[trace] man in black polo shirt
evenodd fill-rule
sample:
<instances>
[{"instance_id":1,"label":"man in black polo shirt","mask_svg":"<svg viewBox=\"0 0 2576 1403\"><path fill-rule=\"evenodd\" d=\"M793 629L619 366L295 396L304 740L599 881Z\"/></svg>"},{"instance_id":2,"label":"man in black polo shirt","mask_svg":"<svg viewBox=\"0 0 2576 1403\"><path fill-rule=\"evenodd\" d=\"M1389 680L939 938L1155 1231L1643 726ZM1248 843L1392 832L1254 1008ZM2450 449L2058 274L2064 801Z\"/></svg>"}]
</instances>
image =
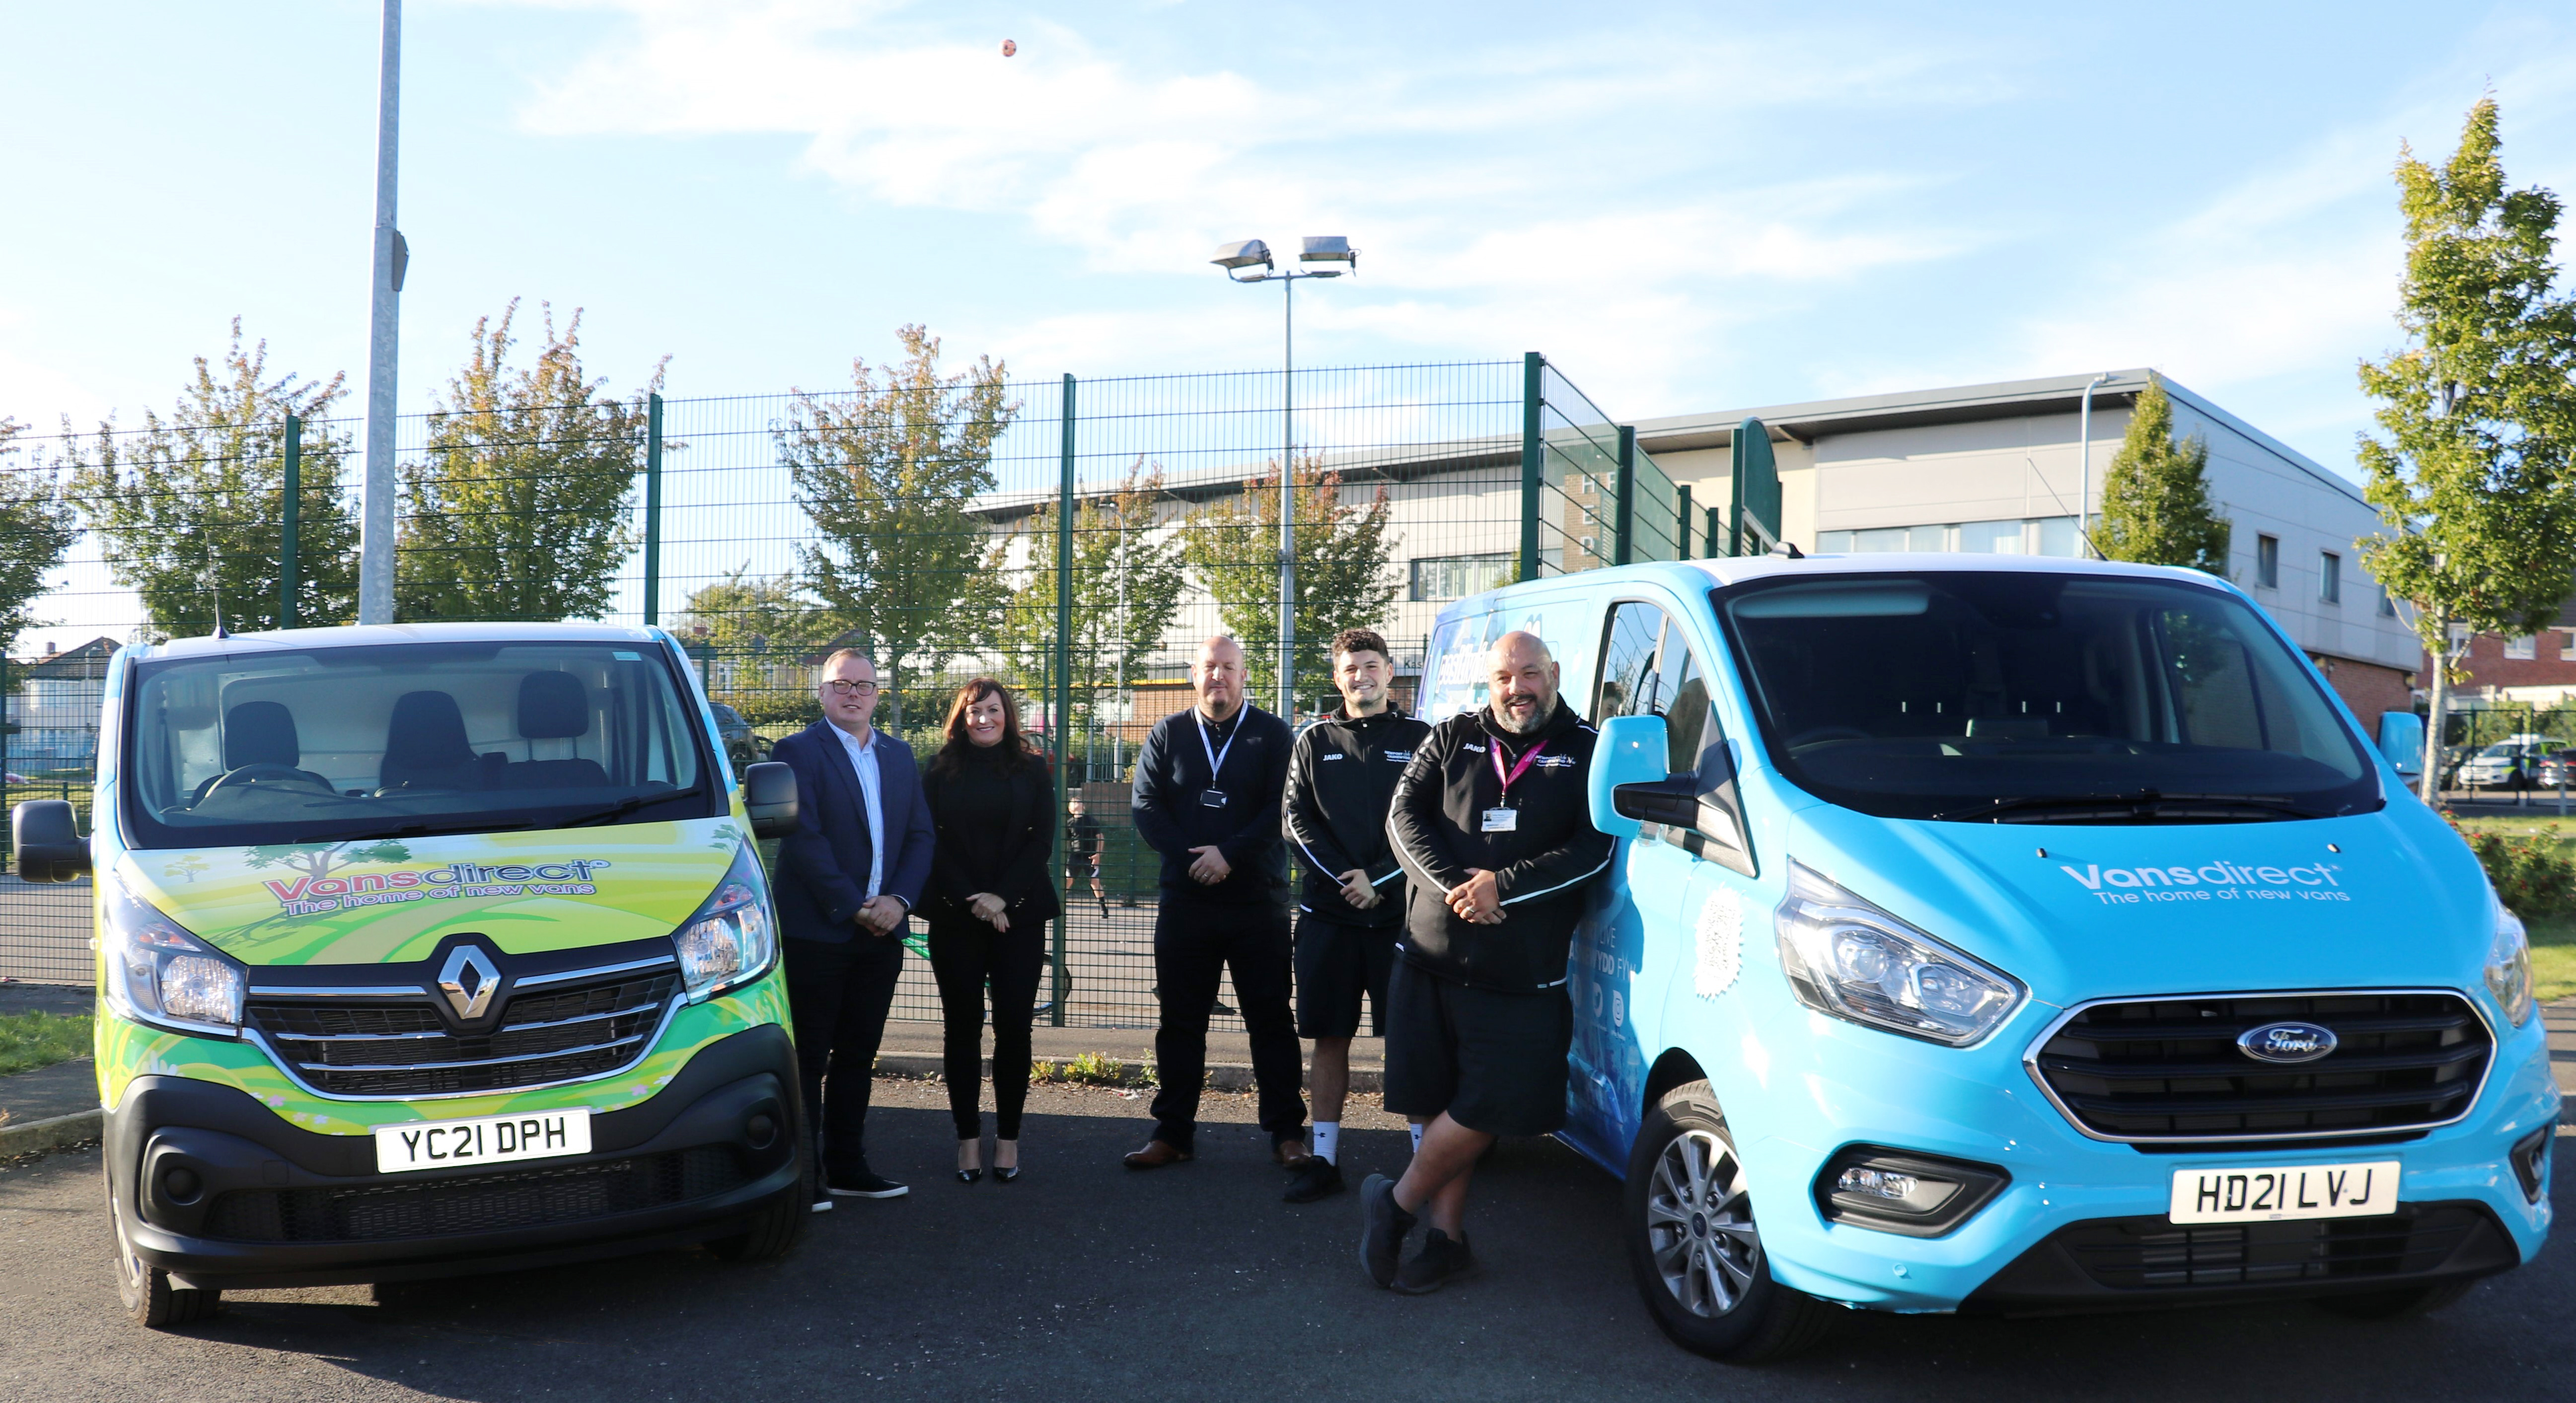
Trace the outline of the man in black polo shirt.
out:
<instances>
[{"instance_id":1,"label":"man in black polo shirt","mask_svg":"<svg viewBox=\"0 0 2576 1403\"><path fill-rule=\"evenodd\" d=\"M1383 638L1374 631L1351 628L1334 639L1334 680L1344 707L1299 734L1290 762L1285 805L1287 833L1300 855L1303 877L1295 934L1298 1032L1313 1041L1314 1136L1312 1156L1294 1165L1285 1200L1296 1204L1317 1201L1343 1189L1338 1162L1339 1120L1348 1085L1349 1056L1365 992L1376 1036L1386 1032L1388 985L1405 889L1386 836L1388 809L1395 787L1430 728L1390 702L1393 667Z\"/></svg>"},{"instance_id":2,"label":"man in black polo shirt","mask_svg":"<svg viewBox=\"0 0 2576 1403\"><path fill-rule=\"evenodd\" d=\"M1608 866L1613 843L1589 823L1586 782L1597 733L1558 699L1558 666L1538 636L1514 631L1495 641L1488 656L1491 705L1441 722L1417 750L1393 796L1389 837L1409 878L1407 926L1390 986L1385 1107L1425 1125L1419 1149L1399 1182L1374 1174L1363 1184L1362 1262L1377 1285L1423 1294L1473 1270L1462 1222L1467 1190L1476 1159L1497 1136L1548 1134L1564 1125L1572 1012L1565 988L1571 935L1585 907L1587 885ZM1423 1211L1433 1220L1420 1254L1398 1265L1402 1243Z\"/></svg>"},{"instance_id":3,"label":"man in black polo shirt","mask_svg":"<svg viewBox=\"0 0 2576 1403\"><path fill-rule=\"evenodd\" d=\"M1289 1001L1290 946L1280 809L1293 737L1284 721L1243 702L1243 651L1232 638L1206 639L1190 669L1198 704L1155 724L1139 754L1132 790L1136 831L1162 857L1154 941L1160 1020L1155 1046L1160 1087L1151 1107L1156 1126L1152 1140L1124 1158L1130 1169L1154 1169L1194 1157L1195 1118L1204 1079L1207 1025L1223 973L1230 967L1249 1038L1263 1128L1271 1132L1276 1160L1284 1166L1305 1157L1299 1047Z\"/></svg>"}]
</instances>

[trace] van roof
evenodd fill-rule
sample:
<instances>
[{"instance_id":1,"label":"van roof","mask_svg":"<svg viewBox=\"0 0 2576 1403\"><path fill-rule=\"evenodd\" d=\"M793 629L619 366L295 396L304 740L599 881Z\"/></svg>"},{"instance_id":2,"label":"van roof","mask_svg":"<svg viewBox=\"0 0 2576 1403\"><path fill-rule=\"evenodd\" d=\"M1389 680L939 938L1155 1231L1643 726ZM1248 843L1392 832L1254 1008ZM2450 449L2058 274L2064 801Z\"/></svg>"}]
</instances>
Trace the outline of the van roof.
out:
<instances>
[{"instance_id":1,"label":"van roof","mask_svg":"<svg viewBox=\"0 0 2576 1403\"><path fill-rule=\"evenodd\" d=\"M2201 584L2226 583L2197 570L2109 561L2035 556L1945 552L1937 553L1875 552L1804 555L1795 559L1780 555L1701 559L1589 570L1506 586L1449 606L1452 610L1503 594L1525 594L1560 587L1586 588L1646 574L1684 588L1732 585L1758 579L1904 571L1935 572L2016 572L2130 576Z\"/></svg>"},{"instance_id":2,"label":"van roof","mask_svg":"<svg viewBox=\"0 0 2576 1403\"><path fill-rule=\"evenodd\" d=\"M194 637L134 648L139 657L190 657L364 646L373 644L433 642L656 642L662 631L634 626L579 622L547 623L468 622L325 627L239 634L224 638Z\"/></svg>"}]
</instances>

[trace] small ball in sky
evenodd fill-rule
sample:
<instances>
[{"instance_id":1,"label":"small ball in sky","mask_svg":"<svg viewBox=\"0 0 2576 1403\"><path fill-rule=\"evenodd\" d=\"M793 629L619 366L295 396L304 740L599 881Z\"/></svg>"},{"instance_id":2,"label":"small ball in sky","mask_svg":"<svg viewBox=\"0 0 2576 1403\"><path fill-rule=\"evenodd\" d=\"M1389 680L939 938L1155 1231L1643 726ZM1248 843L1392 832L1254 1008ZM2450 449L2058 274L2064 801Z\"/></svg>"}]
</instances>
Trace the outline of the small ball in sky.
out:
<instances>
[{"instance_id":1,"label":"small ball in sky","mask_svg":"<svg viewBox=\"0 0 2576 1403\"><path fill-rule=\"evenodd\" d=\"M1014 40L1006 39L1001 43L1001 53L1006 58L1015 55L1017 51L1017 46Z\"/></svg>"}]
</instances>

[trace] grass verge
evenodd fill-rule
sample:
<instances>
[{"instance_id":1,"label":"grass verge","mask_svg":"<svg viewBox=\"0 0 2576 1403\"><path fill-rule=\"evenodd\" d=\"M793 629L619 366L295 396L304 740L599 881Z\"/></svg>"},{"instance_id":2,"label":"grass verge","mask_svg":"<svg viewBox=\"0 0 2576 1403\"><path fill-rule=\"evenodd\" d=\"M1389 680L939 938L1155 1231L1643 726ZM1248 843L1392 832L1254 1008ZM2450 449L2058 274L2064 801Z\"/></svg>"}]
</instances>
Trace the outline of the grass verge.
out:
<instances>
[{"instance_id":1,"label":"grass verge","mask_svg":"<svg viewBox=\"0 0 2576 1403\"><path fill-rule=\"evenodd\" d=\"M1040 1083L1055 1082L1099 1085L1115 1087L1148 1086L1156 1084L1151 1065L1130 1064L1102 1054L1085 1052L1063 1063L1037 1058L1032 1065L1032 1081Z\"/></svg>"},{"instance_id":2,"label":"grass verge","mask_svg":"<svg viewBox=\"0 0 2576 1403\"><path fill-rule=\"evenodd\" d=\"M2576 995L2576 915L2557 915L2526 921L2526 928L2531 945L2535 997L2544 1002Z\"/></svg>"},{"instance_id":3,"label":"grass verge","mask_svg":"<svg viewBox=\"0 0 2576 1403\"><path fill-rule=\"evenodd\" d=\"M91 1016L29 1012L0 1016L0 1076L29 1071L90 1053L92 1045Z\"/></svg>"}]
</instances>

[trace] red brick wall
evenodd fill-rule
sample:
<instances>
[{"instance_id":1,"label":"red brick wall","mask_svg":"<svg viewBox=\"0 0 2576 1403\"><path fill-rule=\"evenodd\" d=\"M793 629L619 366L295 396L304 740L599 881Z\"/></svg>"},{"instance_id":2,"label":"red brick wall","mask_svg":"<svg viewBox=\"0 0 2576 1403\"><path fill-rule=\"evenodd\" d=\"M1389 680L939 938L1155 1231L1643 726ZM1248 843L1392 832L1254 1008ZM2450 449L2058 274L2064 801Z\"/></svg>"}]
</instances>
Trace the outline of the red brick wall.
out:
<instances>
[{"instance_id":1,"label":"red brick wall","mask_svg":"<svg viewBox=\"0 0 2576 1403\"><path fill-rule=\"evenodd\" d=\"M2508 659L2504 657L2505 637L2483 633L2472 636L2464 664L2470 675L2465 687L2509 686L2576 686L2576 662L2560 657L2570 635L2565 630L2542 631L2536 638L2533 659Z\"/></svg>"},{"instance_id":2,"label":"red brick wall","mask_svg":"<svg viewBox=\"0 0 2576 1403\"><path fill-rule=\"evenodd\" d=\"M2311 658L2368 733L2375 735L2380 713L2388 711L2407 711L2413 709L2412 684L2413 674L2382 665L2313 654Z\"/></svg>"}]
</instances>

